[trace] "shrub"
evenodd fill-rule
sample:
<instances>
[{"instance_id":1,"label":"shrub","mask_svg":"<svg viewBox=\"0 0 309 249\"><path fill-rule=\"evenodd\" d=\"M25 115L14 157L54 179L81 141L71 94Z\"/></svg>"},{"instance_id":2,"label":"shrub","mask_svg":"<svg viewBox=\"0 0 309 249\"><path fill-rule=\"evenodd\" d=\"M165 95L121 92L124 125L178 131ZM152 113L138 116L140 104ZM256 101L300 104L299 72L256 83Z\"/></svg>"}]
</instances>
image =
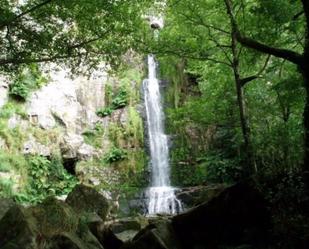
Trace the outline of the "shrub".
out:
<instances>
[{"instance_id":1,"label":"shrub","mask_svg":"<svg viewBox=\"0 0 309 249\"><path fill-rule=\"evenodd\" d=\"M107 107L105 108L101 108L96 111L96 113L99 117L103 117L108 116L112 114L113 110L111 107Z\"/></svg>"},{"instance_id":2,"label":"shrub","mask_svg":"<svg viewBox=\"0 0 309 249\"><path fill-rule=\"evenodd\" d=\"M126 90L122 88L121 88L117 95L116 96L112 101L111 105L107 107L98 109L96 112L96 114L100 117L105 117L111 115L114 110L119 109L125 107L128 103L128 95Z\"/></svg>"},{"instance_id":3,"label":"shrub","mask_svg":"<svg viewBox=\"0 0 309 249\"><path fill-rule=\"evenodd\" d=\"M120 90L116 96L112 101L112 105L113 109L118 109L124 107L128 104L128 95L126 90L122 88L121 90L120 88Z\"/></svg>"},{"instance_id":4,"label":"shrub","mask_svg":"<svg viewBox=\"0 0 309 249\"><path fill-rule=\"evenodd\" d=\"M127 154L126 150L121 149L116 147L112 147L109 152L104 156L104 161L108 163L111 163L123 160L127 158Z\"/></svg>"},{"instance_id":5,"label":"shrub","mask_svg":"<svg viewBox=\"0 0 309 249\"><path fill-rule=\"evenodd\" d=\"M15 78L15 79L11 85L10 83L9 93L13 98L24 101L27 99L32 91L41 87L47 82L47 78L44 77L41 73L39 68L37 64L31 64L26 67L23 67Z\"/></svg>"},{"instance_id":6,"label":"shrub","mask_svg":"<svg viewBox=\"0 0 309 249\"><path fill-rule=\"evenodd\" d=\"M12 180L8 179L0 179L0 196L5 197L11 197L13 194L13 189L12 191L13 184L14 184Z\"/></svg>"},{"instance_id":7,"label":"shrub","mask_svg":"<svg viewBox=\"0 0 309 249\"><path fill-rule=\"evenodd\" d=\"M40 202L48 196L61 195L67 194L73 189L77 182L75 178L71 174L67 173L63 166L61 159L55 157L50 160L44 157L40 156L32 156L28 158L28 172L30 179L29 187L27 193L23 194L18 194L16 197L17 201L24 202Z\"/></svg>"}]
</instances>

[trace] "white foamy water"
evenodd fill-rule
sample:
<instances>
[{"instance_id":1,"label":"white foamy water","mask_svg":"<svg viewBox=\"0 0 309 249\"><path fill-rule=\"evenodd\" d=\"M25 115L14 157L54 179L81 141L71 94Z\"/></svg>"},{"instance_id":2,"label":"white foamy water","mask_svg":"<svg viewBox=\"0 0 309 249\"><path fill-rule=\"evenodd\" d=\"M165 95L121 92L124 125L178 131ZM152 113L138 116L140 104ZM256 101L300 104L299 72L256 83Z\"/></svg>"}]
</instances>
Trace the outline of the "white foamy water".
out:
<instances>
[{"instance_id":1,"label":"white foamy water","mask_svg":"<svg viewBox=\"0 0 309 249\"><path fill-rule=\"evenodd\" d=\"M153 55L148 55L148 79L144 80L143 85L147 119L151 162L151 185L148 190L147 193L149 199L148 208L148 214L150 215L160 213L176 214L182 210L181 202L175 197L175 188L171 187L170 178L169 152L168 143L168 139L164 131L164 116L162 108L160 91L159 86L159 81L156 75L157 65Z\"/></svg>"}]
</instances>

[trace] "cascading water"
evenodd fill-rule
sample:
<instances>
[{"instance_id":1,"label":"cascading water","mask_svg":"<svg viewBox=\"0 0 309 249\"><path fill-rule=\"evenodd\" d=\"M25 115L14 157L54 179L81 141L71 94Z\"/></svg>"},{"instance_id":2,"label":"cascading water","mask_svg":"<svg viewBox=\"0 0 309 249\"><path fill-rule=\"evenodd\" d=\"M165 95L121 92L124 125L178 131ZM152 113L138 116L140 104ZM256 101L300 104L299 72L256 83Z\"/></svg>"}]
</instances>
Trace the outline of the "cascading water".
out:
<instances>
[{"instance_id":1,"label":"cascading water","mask_svg":"<svg viewBox=\"0 0 309 249\"><path fill-rule=\"evenodd\" d=\"M168 140L166 135L164 132L164 124L163 122L164 116L161 104L161 99L159 85L159 81L156 76L157 65L153 55L148 55L148 79L145 79L143 83L144 96L146 109L150 150L152 175L151 180L151 185L148 190L148 196L149 200L148 207L148 214L151 215L161 213L175 214L182 211L182 205L175 195L175 188L170 186L170 178L169 155Z\"/></svg>"}]
</instances>

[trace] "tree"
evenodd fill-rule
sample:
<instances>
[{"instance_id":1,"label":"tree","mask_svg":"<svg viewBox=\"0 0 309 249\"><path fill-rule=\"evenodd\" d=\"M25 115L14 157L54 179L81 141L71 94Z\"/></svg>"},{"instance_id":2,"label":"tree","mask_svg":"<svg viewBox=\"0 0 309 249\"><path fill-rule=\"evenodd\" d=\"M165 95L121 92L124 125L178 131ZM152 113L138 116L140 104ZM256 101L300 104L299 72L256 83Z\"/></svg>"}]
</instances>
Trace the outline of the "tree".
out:
<instances>
[{"instance_id":1,"label":"tree","mask_svg":"<svg viewBox=\"0 0 309 249\"><path fill-rule=\"evenodd\" d=\"M68 1L58 0L27 0L19 4L14 1L6 0L0 0L0 9L0 71L12 72L22 64L45 62L64 62L72 67L76 68L80 65L85 65L89 68L94 67L99 63L103 61L112 65L117 63L118 56L125 53L129 48L133 46L134 38L134 33L138 31L142 24L142 15L149 1L145 0L123 0L119 1L99 0L72 0Z\"/></svg>"},{"instance_id":2,"label":"tree","mask_svg":"<svg viewBox=\"0 0 309 249\"><path fill-rule=\"evenodd\" d=\"M309 166L309 2L306 0L301 0L303 10L293 16L298 19L301 15L305 15L305 36L302 54L291 49L280 48L262 43L255 39L250 38L244 35L241 31L235 18L232 2L231 0L225 0L226 8L232 24L233 29L235 33L236 38L242 45L260 52L278 57L288 61L296 65L301 73L303 77L304 81L304 87L306 91L306 98L304 111L303 115L304 131L304 171L305 175L309 174L308 164ZM309 179L306 179L307 182Z\"/></svg>"},{"instance_id":3,"label":"tree","mask_svg":"<svg viewBox=\"0 0 309 249\"><path fill-rule=\"evenodd\" d=\"M174 54L184 58L201 60L202 61L209 61L229 68L233 76L233 80L235 84L240 123L243 139L243 147L245 162L244 170L248 176L256 170L252 148L250 134L250 129L246 107L244 92L245 85L254 80L258 79L262 74L266 68L269 61L269 56L256 66L249 68L246 64L246 60L253 55L244 52L242 46L240 46L230 23L228 17L224 11L224 3L216 1L196 1L169 1L169 10L173 18L167 20L167 27L161 32L159 46L155 49L156 53L163 54Z\"/></svg>"}]
</instances>

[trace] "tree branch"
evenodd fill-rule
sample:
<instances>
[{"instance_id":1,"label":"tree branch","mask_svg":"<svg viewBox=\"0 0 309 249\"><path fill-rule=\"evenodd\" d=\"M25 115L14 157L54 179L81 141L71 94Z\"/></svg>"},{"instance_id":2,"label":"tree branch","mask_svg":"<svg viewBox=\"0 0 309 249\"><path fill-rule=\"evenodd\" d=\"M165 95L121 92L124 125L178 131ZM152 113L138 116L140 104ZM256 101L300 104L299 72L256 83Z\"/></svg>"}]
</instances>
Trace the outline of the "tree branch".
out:
<instances>
[{"instance_id":1,"label":"tree branch","mask_svg":"<svg viewBox=\"0 0 309 249\"><path fill-rule=\"evenodd\" d=\"M234 16L233 14L231 0L224 0L227 8L227 12L230 18L233 27L236 32L236 37L239 42L244 46L258 51L264 53L275 56L276 57L285 59L295 64L299 65L303 64L304 59L302 55L298 53L291 50L272 47L262 43L250 38L243 36L240 32ZM305 1L307 0L302 0Z\"/></svg>"},{"instance_id":2,"label":"tree branch","mask_svg":"<svg viewBox=\"0 0 309 249\"><path fill-rule=\"evenodd\" d=\"M268 55L268 56L263 66L259 72L255 75L250 76L245 78L240 79L240 83L243 88L247 83L248 83L260 77L260 76L266 68L268 64L269 60L271 56L272 55Z\"/></svg>"},{"instance_id":3,"label":"tree branch","mask_svg":"<svg viewBox=\"0 0 309 249\"><path fill-rule=\"evenodd\" d=\"M66 55L59 56L61 55L57 56L48 57L36 58L26 58L18 59L14 58L8 59L0 59L0 67L1 65L14 64L28 64L33 63L48 62L55 61L61 59L66 59L71 57L72 58L74 56Z\"/></svg>"},{"instance_id":4,"label":"tree branch","mask_svg":"<svg viewBox=\"0 0 309 249\"><path fill-rule=\"evenodd\" d=\"M40 7L44 6L53 1L54 0L45 0L45 1L37 5L36 5L16 16L10 20L3 22L5 23L0 24L0 29L2 29L2 28L11 24L17 20L18 19L36 10L37 9L42 8Z\"/></svg>"}]
</instances>

